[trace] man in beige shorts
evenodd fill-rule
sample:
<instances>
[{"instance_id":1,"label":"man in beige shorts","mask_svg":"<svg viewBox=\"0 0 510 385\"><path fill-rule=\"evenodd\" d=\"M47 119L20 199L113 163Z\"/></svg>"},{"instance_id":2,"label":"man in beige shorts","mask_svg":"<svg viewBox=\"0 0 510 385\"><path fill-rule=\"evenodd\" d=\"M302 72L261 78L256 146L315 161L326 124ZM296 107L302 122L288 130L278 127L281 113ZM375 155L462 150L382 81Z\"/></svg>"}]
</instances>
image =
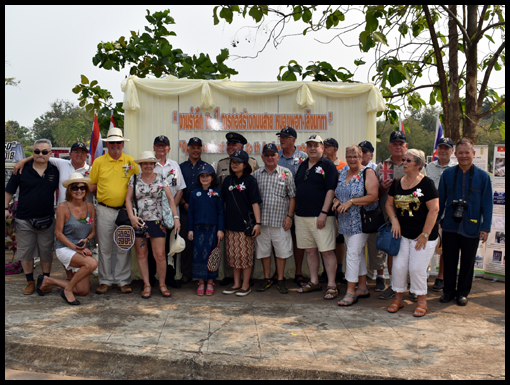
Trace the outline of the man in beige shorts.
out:
<instances>
[{"instance_id":1,"label":"man in beige shorts","mask_svg":"<svg viewBox=\"0 0 510 385\"><path fill-rule=\"evenodd\" d=\"M319 283L318 272L320 262L318 251L322 254L328 279L327 291L324 299L332 299L338 296L335 279L337 266L335 251L336 245L335 222L335 215L331 208L338 177L338 172L333 162L323 156L324 146L322 138L317 135L312 135L307 141L307 148L308 158L301 163L295 175L296 193L296 208L295 214L297 242L298 248L305 249L310 273L310 282L297 291L303 293L323 290Z\"/></svg>"}]
</instances>

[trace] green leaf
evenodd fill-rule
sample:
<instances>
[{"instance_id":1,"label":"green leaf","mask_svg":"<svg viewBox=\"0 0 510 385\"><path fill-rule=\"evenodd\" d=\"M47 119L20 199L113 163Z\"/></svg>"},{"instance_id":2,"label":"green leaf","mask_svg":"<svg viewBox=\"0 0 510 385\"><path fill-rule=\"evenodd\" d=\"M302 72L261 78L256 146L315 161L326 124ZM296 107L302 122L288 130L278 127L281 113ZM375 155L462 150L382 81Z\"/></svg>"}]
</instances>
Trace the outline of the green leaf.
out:
<instances>
[{"instance_id":1,"label":"green leaf","mask_svg":"<svg viewBox=\"0 0 510 385\"><path fill-rule=\"evenodd\" d=\"M249 14L257 23L261 20L263 16L263 12L258 8L259 7L255 5L250 9Z\"/></svg>"},{"instance_id":2,"label":"green leaf","mask_svg":"<svg viewBox=\"0 0 510 385\"><path fill-rule=\"evenodd\" d=\"M386 37L383 33L378 32L374 32L373 34L374 40L386 45L388 45Z\"/></svg>"},{"instance_id":3,"label":"green leaf","mask_svg":"<svg viewBox=\"0 0 510 385\"><path fill-rule=\"evenodd\" d=\"M302 19L303 17L303 22L307 23L311 20L312 16L312 11L311 13L310 9L307 9L303 14Z\"/></svg>"},{"instance_id":4,"label":"green leaf","mask_svg":"<svg viewBox=\"0 0 510 385\"><path fill-rule=\"evenodd\" d=\"M298 21L302 16L302 9L300 5L298 5L294 7L294 16L293 14L294 21Z\"/></svg>"},{"instance_id":5,"label":"green leaf","mask_svg":"<svg viewBox=\"0 0 510 385\"><path fill-rule=\"evenodd\" d=\"M81 83L84 84L88 84L89 82L88 78L86 76L82 75L81 76Z\"/></svg>"},{"instance_id":6,"label":"green leaf","mask_svg":"<svg viewBox=\"0 0 510 385\"><path fill-rule=\"evenodd\" d=\"M391 69L388 76L388 79L392 87L402 82L403 78L401 73L397 70L395 69Z\"/></svg>"},{"instance_id":7,"label":"green leaf","mask_svg":"<svg viewBox=\"0 0 510 385\"><path fill-rule=\"evenodd\" d=\"M372 32L376 30L379 24L379 23L376 17L375 16L375 12L371 11L367 11L366 16L366 22L365 31L370 32Z\"/></svg>"}]
</instances>

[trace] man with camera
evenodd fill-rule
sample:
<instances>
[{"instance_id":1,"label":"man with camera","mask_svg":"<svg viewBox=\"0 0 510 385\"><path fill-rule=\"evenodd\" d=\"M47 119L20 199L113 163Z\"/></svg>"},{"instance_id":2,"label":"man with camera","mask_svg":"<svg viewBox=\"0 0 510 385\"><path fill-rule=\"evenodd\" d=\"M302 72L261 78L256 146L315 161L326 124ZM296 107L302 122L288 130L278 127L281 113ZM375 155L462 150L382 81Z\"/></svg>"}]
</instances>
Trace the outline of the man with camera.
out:
<instances>
[{"instance_id":1,"label":"man with camera","mask_svg":"<svg viewBox=\"0 0 510 385\"><path fill-rule=\"evenodd\" d=\"M444 216L442 221L443 237L444 281L443 295L439 301L446 304L456 298L458 306L465 306L472 286L475 259L479 241L486 242L491 227L493 208L493 197L491 181L489 174L473 164L475 152L473 142L467 138L462 138L457 142L455 154L459 165L445 170L441 177L439 185L440 210L438 217ZM460 252L460 270L457 284L457 269Z\"/></svg>"}]
</instances>

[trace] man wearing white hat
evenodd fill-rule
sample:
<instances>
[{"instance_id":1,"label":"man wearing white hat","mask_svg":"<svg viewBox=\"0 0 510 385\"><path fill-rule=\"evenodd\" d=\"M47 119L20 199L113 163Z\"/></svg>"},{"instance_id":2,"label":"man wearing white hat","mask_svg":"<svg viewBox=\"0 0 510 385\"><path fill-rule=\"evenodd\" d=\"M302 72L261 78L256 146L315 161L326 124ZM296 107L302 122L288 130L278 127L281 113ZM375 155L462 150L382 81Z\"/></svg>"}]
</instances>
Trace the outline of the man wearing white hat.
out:
<instances>
[{"instance_id":1,"label":"man wearing white hat","mask_svg":"<svg viewBox=\"0 0 510 385\"><path fill-rule=\"evenodd\" d=\"M327 291L324 299L332 299L338 296L335 280L336 276L337 264L335 252L336 245L335 222L335 214L331 208L338 177L338 172L333 162L324 156L324 146L322 138L317 135L311 135L306 142L308 158L301 163L295 175L296 193L296 201L295 220L297 243L298 248L306 250L307 262L310 272L310 282L298 289L299 293L318 291L323 290L319 283L318 272L320 262L318 251L322 254L328 279Z\"/></svg>"},{"instance_id":2,"label":"man wearing white hat","mask_svg":"<svg viewBox=\"0 0 510 385\"><path fill-rule=\"evenodd\" d=\"M104 155L96 158L90 175L91 183L89 187L91 191L96 193L98 204L96 211L97 234L99 247L98 269L100 286L95 292L99 294L105 294L115 282L121 289L122 293L131 293L132 291L129 285L131 281L131 261L129 252L118 248L114 243L113 234L116 228L115 220L118 214L118 210L124 206L128 183L131 175L139 173L139 168L132 157L123 153L124 142L130 140L123 137L122 131L118 128L112 127L108 132L107 138L103 139L109 151Z\"/></svg>"}]
</instances>

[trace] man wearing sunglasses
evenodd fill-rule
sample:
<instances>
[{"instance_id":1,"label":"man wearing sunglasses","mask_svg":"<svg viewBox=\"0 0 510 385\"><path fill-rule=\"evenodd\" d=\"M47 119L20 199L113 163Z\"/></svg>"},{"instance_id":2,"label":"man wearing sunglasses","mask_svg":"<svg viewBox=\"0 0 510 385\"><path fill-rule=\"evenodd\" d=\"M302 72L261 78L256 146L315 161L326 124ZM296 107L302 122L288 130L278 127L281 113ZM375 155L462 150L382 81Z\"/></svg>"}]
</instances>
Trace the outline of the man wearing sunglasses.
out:
<instances>
[{"instance_id":1,"label":"man wearing sunglasses","mask_svg":"<svg viewBox=\"0 0 510 385\"><path fill-rule=\"evenodd\" d=\"M33 276L34 268L34 258L39 255L41 262L41 268L44 275L50 276L53 257L55 228L54 211L54 194L59 185L59 170L48 162L51 155L51 142L46 139L39 139L34 144L33 159L28 162L27 168L23 174L12 175L5 189L5 220L9 217L8 205L19 186L18 207L16 217L17 259L21 262L27 281L27 286L22 294L29 295L35 291L35 281Z\"/></svg>"},{"instance_id":2,"label":"man wearing sunglasses","mask_svg":"<svg viewBox=\"0 0 510 385\"><path fill-rule=\"evenodd\" d=\"M53 157L49 157L49 161L52 165L56 166L59 171L60 177L58 200L57 205L65 201L66 189L62 184L64 182L68 180L70 175L75 172L80 172L83 176L88 177L90 169L90 167L86 162L88 151L86 145L81 142L76 142L71 147L69 154L70 160ZM26 163L33 159L33 156L21 160L17 162L13 169L13 175L19 171L21 174ZM92 202L92 194L88 194L87 201Z\"/></svg>"},{"instance_id":3,"label":"man wearing sunglasses","mask_svg":"<svg viewBox=\"0 0 510 385\"><path fill-rule=\"evenodd\" d=\"M131 262L130 253L117 247L113 239L113 233L117 227L115 223L119 211L124 205L128 182L131 176L139 173L139 168L132 157L123 153L124 141L130 141L124 138L121 129L114 127L108 131L108 136L104 140L109 151L104 155L96 158L90 173L90 178L92 182L89 186L90 191L96 194L98 202L96 209L96 225L99 249L98 258L99 287L96 291L97 294L104 294L112 288L112 284L116 283L120 288L122 293L128 294L133 292L130 287L131 279Z\"/></svg>"}]
</instances>

